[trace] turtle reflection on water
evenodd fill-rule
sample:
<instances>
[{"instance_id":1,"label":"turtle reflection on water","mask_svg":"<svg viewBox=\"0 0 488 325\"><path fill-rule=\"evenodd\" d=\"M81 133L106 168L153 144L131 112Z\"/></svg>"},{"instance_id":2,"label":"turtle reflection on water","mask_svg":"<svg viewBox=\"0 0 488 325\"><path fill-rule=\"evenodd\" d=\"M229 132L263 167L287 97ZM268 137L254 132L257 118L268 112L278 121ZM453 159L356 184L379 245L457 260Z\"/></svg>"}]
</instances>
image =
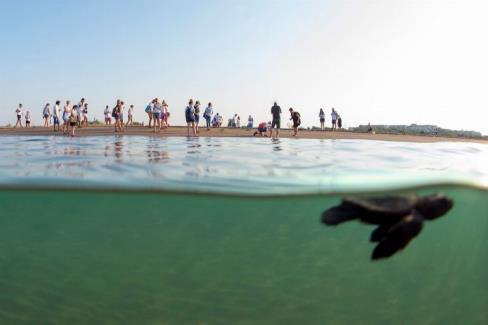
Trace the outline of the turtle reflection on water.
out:
<instances>
[{"instance_id":1,"label":"turtle reflection on water","mask_svg":"<svg viewBox=\"0 0 488 325\"><path fill-rule=\"evenodd\" d=\"M365 223L377 225L379 226L372 232L370 240L378 243L372 254L372 260L389 257L406 247L410 241L419 234L422 229L424 220L433 220L446 214L453 207L453 201L449 198L440 194L434 194L427 196L408 195L365 198L345 198L340 205L331 208L325 211L322 215L322 222L328 225L336 225L350 220L357 219Z\"/></svg>"}]
</instances>

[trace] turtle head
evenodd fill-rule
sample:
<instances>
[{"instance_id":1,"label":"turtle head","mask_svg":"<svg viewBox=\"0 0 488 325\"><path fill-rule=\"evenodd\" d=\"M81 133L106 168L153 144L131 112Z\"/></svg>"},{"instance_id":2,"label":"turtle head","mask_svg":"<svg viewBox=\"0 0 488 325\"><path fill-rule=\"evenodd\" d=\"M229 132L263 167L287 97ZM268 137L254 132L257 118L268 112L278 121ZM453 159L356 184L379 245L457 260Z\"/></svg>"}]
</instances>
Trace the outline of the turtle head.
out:
<instances>
[{"instance_id":1,"label":"turtle head","mask_svg":"<svg viewBox=\"0 0 488 325\"><path fill-rule=\"evenodd\" d=\"M431 220L435 219L445 214L452 208L454 204L453 200L446 196L441 194L434 194L429 196L421 197L416 206L416 210L426 219Z\"/></svg>"}]
</instances>

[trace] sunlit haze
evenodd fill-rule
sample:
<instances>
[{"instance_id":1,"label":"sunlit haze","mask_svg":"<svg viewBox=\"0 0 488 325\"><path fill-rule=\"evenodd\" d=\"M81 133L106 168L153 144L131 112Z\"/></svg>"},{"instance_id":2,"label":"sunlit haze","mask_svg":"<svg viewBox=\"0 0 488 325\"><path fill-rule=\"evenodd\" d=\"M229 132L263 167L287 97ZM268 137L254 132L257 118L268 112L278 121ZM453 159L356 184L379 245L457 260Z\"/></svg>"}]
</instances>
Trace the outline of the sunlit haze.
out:
<instances>
[{"instance_id":1,"label":"sunlit haze","mask_svg":"<svg viewBox=\"0 0 488 325\"><path fill-rule=\"evenodd\" d=\"M431 124L453 129L476 130L488 135L486 90L488 74L487 12L488 1L421 1L389 0L367 1L248 1L0 1L0 125L15 124L15 109L20 102L31 112L35 124L40 124L44 103L69 99L76 104L84 96L89 104L89 118L102 120L105 104L113 107L117 98L136 106L135 120L145 120L144 106L154 97L164 98L169 104L170 124L184 124L184 107L190 97L205 104L211 101L218 112L229 118L236 112L245 121L250 113L258 122L271 120L269 109L276 100L284 111L291 106L301 113L304 126L319 125L318 112L322 106L328 113L333 106L341 115L346 127L362 124Z\"/></svg>"}]
</instances>

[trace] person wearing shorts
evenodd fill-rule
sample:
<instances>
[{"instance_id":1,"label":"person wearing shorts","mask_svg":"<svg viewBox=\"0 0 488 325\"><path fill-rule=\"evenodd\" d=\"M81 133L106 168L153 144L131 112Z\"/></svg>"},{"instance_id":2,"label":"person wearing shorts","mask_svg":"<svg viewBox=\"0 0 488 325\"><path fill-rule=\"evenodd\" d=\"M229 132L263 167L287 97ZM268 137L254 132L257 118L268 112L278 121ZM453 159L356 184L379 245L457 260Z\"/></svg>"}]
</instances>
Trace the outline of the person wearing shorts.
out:
<instances>
[{"instance_id":1,"label":"person wearing shorts","mask_svg":"<svg viewBox=\"0 0 488 325\"><path fill-rule=\"evenodd\" d=\"M195 116L195 113L192 99L190 99L188 105L185 110L185 117L187 125L188 136L190 136L190 128L191 128L193 132L193 136L196 136Z\"/></svg>"},{"instance_id":2,"label":"person wearing shorts","mask_svg":"<svg viewBox=\"0 0 488 325\"><path fill-rule=\"evenodd\" d=\"M332 108L331 116L332 122L332 130L336 130L337 126L337 122L338 114L335 110L336 109Z\"/></svg>"},{"instance_id":3,"label":"person wearing shorts","mask_svg":"<svg viewBox=\"0 0 488 325\"><path fill-rule=\"evenodd\" d=\"M272 118L272 122L270 132L270 137L274 136L273 135L273 129L276 128L276 135L277 139L279 136L279 132L281 125L281 114L282 112L280 106L279 107L275 101L274 104L271 109Z\"/></svg>"},{"instance_id":4,"label":"person wearing shorts","mask_svg":"<svg viewBox=\"0 0 488 325\"><path fill-rule=\"evenodd\" d=\"M59 131L60 131L60 123L61 113L60 102L61 101L57 100L53 108L53 123L54 131ZM57 126L57 130L56 130L56 126Z\"/></svg>"},{"instance_id":5,"label":"person wearing shorts","mask_svg":"<svg viewBox=\"0 0 488 325\"><path fill-rule=\"evenodd\" d=\"M16 129L19 125L19 127L22 127L22 109L23 105L21 104L19 104L19 106L16 110L17 121L15 127Z\"/></svg>"},{"instance_id":6,"label":"person wearing shorts","mask_svg":"<svg viewBox=\"0 0 488 325\"><path fill-rule=\"evenodd\" d=\"M325 130L325 113L323 109L321 108L320 107L319 116L321 128L321 130Z\"/></svg>"},{"instance_id":7,"label":"person wearing shorts","mask_svg":"<svg viewBox=\"0 0 488 325\"><path fill-rule=\"evenodd\" d=\"M159 101L159 99L156 99L156 102L154 103L153 114L153 119L154 133L159 132L160 132L161 127L161 123L162 111L163 110L162 105Z\"/></svg>"},{"instance_id":8,"label":"person wearing shorts","mask_svg":"<svg viewBox=\"0 0 488 325\"><path fill-rule=\"evenodd\" d=\"M25 118L26 129L27 128L31 127L30 126L31 120L30 114L30 111L26 111Z\"/></svg>"},{"instance_id":9,"label":"person wearing shorts","mask_svg":"<svg viewBox=\"0 0 488 325\"><path fill-rule=\"evenodd\" d=\"M51 104L47 103L44 108L43 111L44 127L48 127L49 126L49 122L51 114L50 105Z\"/></svg>"},{"instance_id":10,"label":"person wearing shorts","mask_svg":"<svg viewBox=\"0 0 488 325\"><path fill-rule=\"evenodd\" d=\"M69 131L69 118L71 114L72 109L70 105L70 101L68 100L67 99L66 104L63 109L63 122L64 120L63 128L63 132L68 133Z\"/></svg>"},{"instance_id":11,"label":"person wearing shorts","mask_svg":"<svg viewBox=\"0 0 488 325\"><path fill-rule=\"evenodd\" d=\"M265 122L263 122L259 124L257 130L253 135L254 136L258 135L267 137L267 123Z\"/></svg>"},{"instance_id":12,"label":"person wearing shorts","mask_svg":"<svg viewBox=\"0 0 488 325\"><path fill-rule=\"evenodd\" d=\"M71 111L69 117L69 126L71 129L71 137L73 137L75 136L75 132L76 126L77 126L79 121L78 116L78 107L75 105Z\"/></svg>"},{"instance_id":13,"label":"person wearing shorts","mask_svg":"<svg viewBox=\"0 0 488 325\"><path fill-rule=\"evenodd\" d=\"M105 121L106 126L110 126L111 124L111 114L110 110L109 105L106 105L106 107L104 111Z\"/></svg>"},{"instance_id":14,"label":"person wearing shorts","mask_svg":"<svg viewBox=\"0 0 488 325\"><path fill-rule=\"evenodd\" d=\"M293 110L293 108L290 108L289 110L291 115L291 119L293 122L293 132L294 130L293 136L297 136L298 130L299 125L300 127L301 121L299 112Z\"/></svg>"}]
</instances>

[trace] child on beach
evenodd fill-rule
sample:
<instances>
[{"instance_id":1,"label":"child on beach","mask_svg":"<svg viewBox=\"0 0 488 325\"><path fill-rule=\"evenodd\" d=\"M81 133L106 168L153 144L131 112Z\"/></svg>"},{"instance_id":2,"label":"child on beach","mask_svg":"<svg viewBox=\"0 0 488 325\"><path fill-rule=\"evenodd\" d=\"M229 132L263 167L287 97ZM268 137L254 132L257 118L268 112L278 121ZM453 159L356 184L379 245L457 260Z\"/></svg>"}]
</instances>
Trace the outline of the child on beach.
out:
<instances>
[{"instance_id":1,"label":"child on beach","mask_svg":"<svg viewBox=\"0 0 488 325\"><path fill-rule=\"evenodd\" d=\"M55 133L57 131L59 132L60 130L60 125L61 113L60 102L61 101L57 100L53 108L53 124ZM56 126L57 126L57 130L56 130Z\"/></svg>"},{"instance_id":2,"label":"child on beach","mask_svg":"<svg viewBox=\"0 0 488 325\"><path fill-rule=\"evenodd\" d=\"M44 127L48 127L49 125L49 121L51 116L50 105L51 104L47 103L44 108L43 111Z\"/></svg>"},{"instance_id":3,"label":"child on beach","mask_svg":"<svg viewBox=\"0 0 488 325\"><path fill-rule=\"evenodd\" d=\"M78 113L79 109L78 106L75 105L71 111L69 117L69 125L71 128L71 137L74 137L75 135L75 130L77 125L79 121Z\"/></svg>"},{"instance_id":4,"label":"child on beach","mask_svg":"<svg viewBox=\"0 0 488 325\"><path fill-rule=\"evenodd\" d=\"M237 116L236 127L239 128L241 127L240 122L240 116Z\"/></svg>"},{"instance_id":5,"label":"child on beach","mask_svg":"<svg viewBox=\"0 0 488 325\"><path fill-rule=\"evenodd\" d=\"M188 105L185 110L185 117L187 124L188 138L190 135L190 128L191 128L193 132L193 136L196 136L195 116L195 113L192 99L190 99Z\"/></svg>"},{"instance_id":6,"label":"child on beach","mask_svg":"<svg viewBox=\"0 0 488 325\"><path fill-rule=\"evenodd\" d=\"M63 133L68 133L69 131L69 119L72 110L70 106L70 102L71 101L67 100L65 105L63 109L63 119L64 123L63 126Z\"/></svg>"},{"instance_id":7,"label":"child on beach","mask_svg":"<svg viewBox=\"0 0 488 325\"><path fill-rule=\"evenodd\" d=\"M205 118L206 122L207 131L208 130L210 130L211 126L211 121L213 113L213 109L211 101L210 103L209 101L208 105L205 110L204 113L203 117Z\"/></svg>"},{"instance_id":8,"label":"child on beach","mask_svg":"<svg viewBox=\"0 0 488 325\"><path fill-rule=\"evenodd\" d=\"M321 130L325 130L325 113L321 107L319 113L320 124L321 126Z\"/></svg>"},{"instance_id":9,"label":"child on beach","mask_svg":"<svg viewBox=\"0 0 488 325\"><path fill-rule=\"evenodd\" d=\"M110 126L111 124L111 113L109 107L109 105L106 105L106 107L104 111L105 120L105 124L106 126Z\"/></svg>"},{"instance_id":10,"label":"child on beach","mask_svg":"<svg viewBox=\"0 0 488 325\"><path fill-rule=\"evenodd\" d=\"M254 136L258 135L267 137L267 123L265 122L261 122L258 126L258 128L256 132L252 135Z\"/></svg>"},{"instance_id":11,"label":"child on beach","mask_svg":"<svg viewBox=\"0 0 488 325\"><path fill-rule=\"evenodd\" d=\"M17 121L15 127L16 129L19 125L19 127L22 127L22 111L23 105L21 104L19 104L18 108L16 110Z\"/></svg>"},{"instance_id":12,"label":"child on beach","mask_svg":"<svg viewBox=\"0 0 488 325\"><path fill-rule=\"evenodd\" d=\"M26 129L27 128L31 127L30 126L31 120L30 114L30 111L26 111L25 118Z\"/></svg>"}]
</instances>

